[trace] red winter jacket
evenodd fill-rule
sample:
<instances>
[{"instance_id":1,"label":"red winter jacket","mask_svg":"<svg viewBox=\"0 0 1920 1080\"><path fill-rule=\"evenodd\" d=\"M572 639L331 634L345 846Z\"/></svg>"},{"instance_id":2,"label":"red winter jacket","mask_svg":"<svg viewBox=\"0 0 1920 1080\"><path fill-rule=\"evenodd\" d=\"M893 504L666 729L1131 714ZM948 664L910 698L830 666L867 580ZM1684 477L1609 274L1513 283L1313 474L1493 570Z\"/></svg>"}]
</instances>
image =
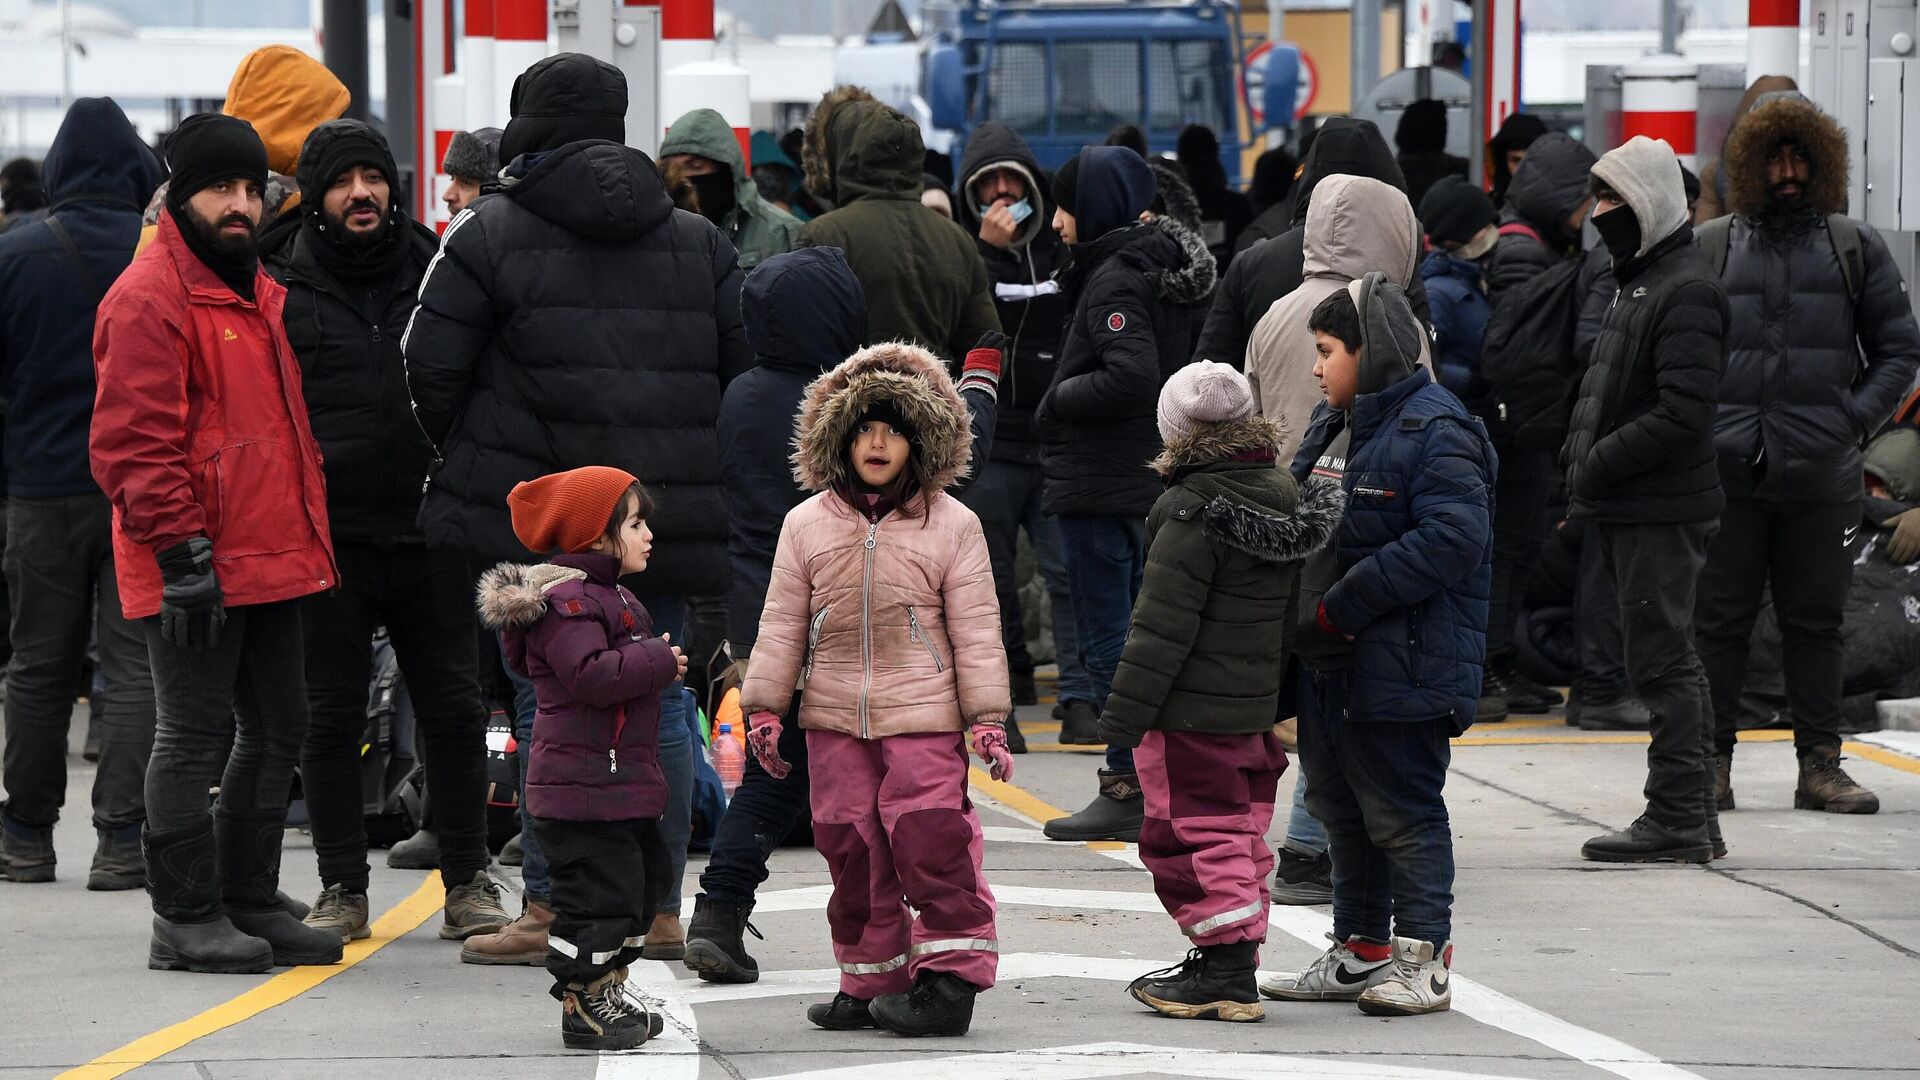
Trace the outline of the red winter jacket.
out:
<instances>
[{"instance_id":1,"label":"red winter jacket","mask_svg":"<svg viewBox=\"0 0 1920 1080\"><path fill-rule=\"evenodd\" d=\"M310 429L297 363L281 323L286 289L256 270L253 302L244 301L189 249L170 215L162 214L156 241L136 257L99 304L93 343L98 388L90 438L92 472L114 507L114 555L123 611L131 619L153 616L160 608L162 585L156 555L197 535L212 539L216 572L228 608L284 601L333 588L338 577L332 554L320 453Z\"/></svg>"}]
</instances>

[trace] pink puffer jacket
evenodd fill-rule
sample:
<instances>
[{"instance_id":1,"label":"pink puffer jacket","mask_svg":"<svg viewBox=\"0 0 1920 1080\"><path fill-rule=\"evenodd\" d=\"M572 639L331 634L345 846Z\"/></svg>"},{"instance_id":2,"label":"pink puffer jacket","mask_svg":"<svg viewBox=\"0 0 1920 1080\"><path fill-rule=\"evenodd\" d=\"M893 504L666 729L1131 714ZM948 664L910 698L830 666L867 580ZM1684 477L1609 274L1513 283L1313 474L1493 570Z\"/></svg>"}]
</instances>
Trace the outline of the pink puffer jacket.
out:
<instances>
[{"instance_id":1,"label":"pink puffer jacket","mask_svg":"<svg viewBox=\"0 0 1920 1080\"><path fill-rule=\"evenodd\" d=\"M773 573L740 704L745 712L785 713L796 685L804 684L799 721L803 728L835 731L863 738L963 730L974 722L1003 720L1012 709L994 582L981 527L975 513L941 490L966 470L970 440L968 414L942 364L930 354L911 345L887 344L866 349L814 382L797 420L795 474L802 486L820 492L787 514L777 547ZM890 401L920 433L918 448L934 494L914 498L911 515L896 510L873 524L830 488L847 479L845 447L857 418L873 403Z\"/></svg>"}]
</instances>

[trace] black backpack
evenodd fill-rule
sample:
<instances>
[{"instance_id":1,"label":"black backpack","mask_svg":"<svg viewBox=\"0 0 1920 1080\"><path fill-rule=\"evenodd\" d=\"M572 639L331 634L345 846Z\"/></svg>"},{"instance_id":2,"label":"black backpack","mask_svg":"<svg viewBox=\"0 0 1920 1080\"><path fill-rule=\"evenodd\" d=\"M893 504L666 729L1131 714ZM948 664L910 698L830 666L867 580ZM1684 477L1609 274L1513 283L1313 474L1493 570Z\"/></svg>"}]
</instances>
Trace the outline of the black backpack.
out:
<instances>
[{"instance_id":1,"label":"black backpack","mask_svg":"<svg viewBox=\"0 0 1920 1080\"><path fill-rule=\"evenodd\" d=\"M1839 262L1843 278L1851 303L1858 305L1864 286L1864 249L1858 225L1844 214L1832 214L1825 217L1825 226ZM1708 257L1717 277L1723 277L1729 255L1732 218L1729 214L1698 225L1695 231L1696 243Z\"/></svg>"},{"instance_id":2,"label":"black backpack","mask_svg":"<svg viewBox=\"0 0 1920 1080\"><path fill-rule=\"evenodd\" d=\"M1563 259L1546 271L1503 293L1485 328L1480 374L1493 387L1499 410L1489 427L1504 430L1508 442L1521 448L1557 450L1565 438L1579 378L1573 342L1581 304L1579 285L1580 259ZM1510 223L1499 230L1504 235L1525 235L1545 243L1536 230L1522 223Z\"/></svg>"}]
</instances>

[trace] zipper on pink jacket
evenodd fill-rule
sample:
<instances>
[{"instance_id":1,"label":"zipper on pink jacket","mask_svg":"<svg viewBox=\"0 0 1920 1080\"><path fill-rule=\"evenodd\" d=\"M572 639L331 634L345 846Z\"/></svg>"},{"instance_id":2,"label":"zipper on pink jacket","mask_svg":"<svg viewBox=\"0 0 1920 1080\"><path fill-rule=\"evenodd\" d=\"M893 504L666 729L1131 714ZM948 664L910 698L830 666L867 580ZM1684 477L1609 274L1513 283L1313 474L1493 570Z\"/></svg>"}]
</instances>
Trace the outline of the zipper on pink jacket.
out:
<instances>
[{"instance_id":1,"label":"zipper on pink jacket","mask_svg":"<svg viewBox=\"0 0 1920 1080\"><path fill-rule=\"evenodd\" d=\"M863 602L862 628L863 648L863 681L859 702L859 710L862 740L870 738L869 723L869 699L872 682L872 639L871 614L872 575L877 532L880 522L874 520L870 525L868 535L864 543L865 552L862 588Z\"/></svg>"}]
</instances>

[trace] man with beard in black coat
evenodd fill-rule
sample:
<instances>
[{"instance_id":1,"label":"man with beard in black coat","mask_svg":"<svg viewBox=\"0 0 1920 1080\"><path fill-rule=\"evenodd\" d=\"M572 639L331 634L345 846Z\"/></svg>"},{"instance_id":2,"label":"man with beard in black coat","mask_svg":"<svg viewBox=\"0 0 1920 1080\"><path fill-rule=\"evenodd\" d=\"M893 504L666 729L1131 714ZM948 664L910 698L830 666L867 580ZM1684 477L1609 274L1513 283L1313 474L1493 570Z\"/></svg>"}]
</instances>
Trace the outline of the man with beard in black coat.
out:
<instances>
[{"instance_id":1,"label":"man with beard in black coat","mask_svg":"<svg viewBox=\"0 0 1920 1080\"><path fill-rule=\"evenodd\" d=\"M462 548L426 545L416 520L433 447L412 417L399 341L415 308L418 286L437 248L437 237L403 212L394 159L384 137L361 121L337 120L320 125L306 138L299 157L300 227L263 258L269 273L289 289L282 321L300 366L310 420L324 456L328 511L341 576L339 588L307 598L303 610L311 721L300 763L323 889L306 922L349 940L368 936L369 887L361 762L374 631L385 626L406 680L423 739L428 785L433 792L445 895L443 938L461 939L497 929L510 921L487 867L485 808L486 730L477 677L478 622L471 591L473 577Z\"/></svg>"}]
</instances>

